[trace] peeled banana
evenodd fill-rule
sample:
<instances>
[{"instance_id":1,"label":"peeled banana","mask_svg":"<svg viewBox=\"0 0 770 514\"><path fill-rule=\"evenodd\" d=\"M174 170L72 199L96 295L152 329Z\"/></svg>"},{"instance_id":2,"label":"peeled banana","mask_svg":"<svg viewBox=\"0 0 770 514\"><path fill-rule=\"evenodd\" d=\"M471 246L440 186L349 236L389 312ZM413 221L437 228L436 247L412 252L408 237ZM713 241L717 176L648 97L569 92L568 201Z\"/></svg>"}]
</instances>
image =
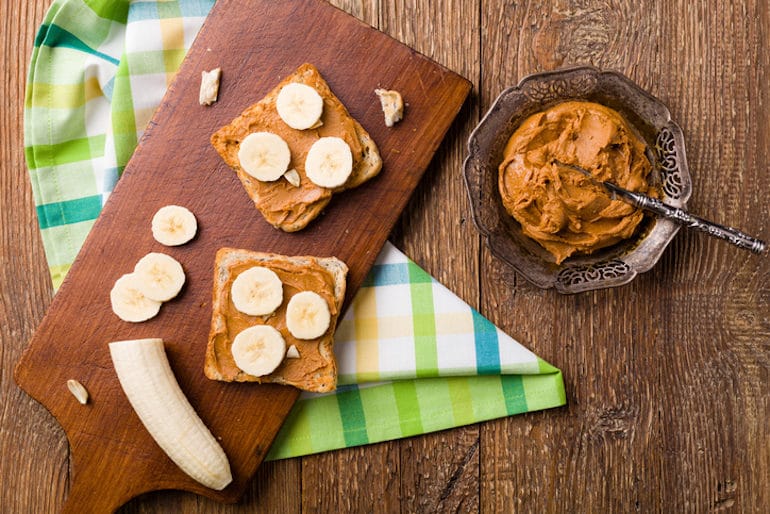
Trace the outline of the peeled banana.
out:
<instances>
[{"instance_id":1,"label":"peeled banana","mask_svg":"<svg viewBox=\"0 0 770 514\"><path fill-rule=\"evenodd\" d=\"M168 456L188 475L205 486L217 490L222 490L233 480L227 456L222 448L191 406L178 384L167 359L162 339L153 338L113 342L109 344L112 360L122 388L141 421L153 438Z\"/></svg>"}]
</instances>

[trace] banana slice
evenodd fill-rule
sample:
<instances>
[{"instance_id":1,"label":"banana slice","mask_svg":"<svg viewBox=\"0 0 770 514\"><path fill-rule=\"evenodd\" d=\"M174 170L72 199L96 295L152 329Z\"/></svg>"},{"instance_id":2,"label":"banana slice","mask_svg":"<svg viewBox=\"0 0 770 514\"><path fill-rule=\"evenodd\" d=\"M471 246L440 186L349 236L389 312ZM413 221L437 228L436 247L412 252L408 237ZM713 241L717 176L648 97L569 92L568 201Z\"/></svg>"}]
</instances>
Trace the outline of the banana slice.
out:
<instances>
[{"instance_id":1,"label":"banana slice","mask_svg":"<svg viewBox=\"0 0 770 514\"><path fill-rule=\"evenodd\" d=\"M110 353L121 386L132 406L145 427L164 452L188 475L205 486L217 490L222 490L233 480L227 457L222 448L192 407L179 386L168 361L162 340L154 338L113 342L109 344Z\"/></svg>"},{"instance_id":2,"label":"banana slice","mask_svg":"<svg viewBox=\"0 0 770 514\"><path fill-rule=\"evenodd\" d=\"M313 128L320 119L323 109L323 99L314 88L304 84L298 83L289 83L281 89L276 99L276 108L279 115L287 125L294 129L301 130Z\"/></svg>"},{"instance_id":3,"label":"banana slice","mask_svg":"<svg viewBox=\"0 0 770 514\"><path fill-rule=\"evenodd\" d=\"M178 246L186 243L194 237L197 231L197 220L191 211L184 207L176 205L167 205L158 210L152 218L151 227L153 236L156 241L166 246Z\"/></svg>"},{"instance_id":4,"label":"banana slice","mask_svg":"<svg viewBox=\"0 0 770 514\"><path fill-rule=\"evenodd\" d=\"M231 299L237 310L247 315L258 316L271 314L280 306L283 300L283 285L277 274L268 268L255 266L239 274L232 283L231 290Z\"/></svg>"},{"instance_id":5,"label":"banana slice","mask_svg":"<svg viewBox=\"0 0 770 514\"><path fill-rule=\"evenodd\" d=\"M161 306L161 302L153 300L147 297L140 291L139 285L139 277L134 273L130 273L124 275L117 280L110 292L110 299L113 312L121 319L128 322L140 322L145 321L157 315Z\"/></svg>"},{"instance_id":6,"label":"banana slice","mask_svg":"<svg viewBox=\"0 0 770 514\"><path fill-rule=\"evenodd\" d=\"M242 169L247 173L258 180L266 182L274 181L282 177L288 168L291 158L291 153L287 143L279 135L269 132L255 132L246 136L240 144L238 152L238 158Z\"/></svg>"},{"instance_id":7,"label":"banana slice","mask_svg":"<svg viewBox=\"0 0 770 514\"><path fill-rule=\"evenodd\" d=\"M284 359L286 348L285 340L279 331L270 325L256 325L243 330L234 338L231 348L231 352L236 365L242 370L250 375L257 377L266 375L274 371Z\"/></svg>"},{"instance_id":8,"label":"banana slice","mask_svg":"<svg viewBox=\"0 0 770 514\"><path fill-rule=\"evenodd\" d=\"M294 295L289 301L286 312L286 324L287 328L292 335L298 339L314 339L324 334L329 327L331 318L328 304L325 299L315 292L309 291L303 291Z\"/></svg>"},{"instance_id":9,"label":"banana slice","mask_svg":"<svg viewBox=\"0 0 770 514\"><path fill-rule=\"evenodd\" d=\"M136 278L136 287L147 298L160 302L164 302L173 298L178 294L185 282L185 274L181 264L172 257L163 253L153 252L147 254L137 262L134 271Z\"/></svg>"},{"instance_id":10,"label":"banana slice","mask_svg":"<svg viewBox=\"0 0 770 514\"><path fill-rule=\"evenodd\" d=\"M336 137L322 137L313 144L308 152L305 163L305 171L308 178L319 187L333 188L343 185L347 180L352 172L353 162L352 153L349 146L343 139Z\"/></svg>"}]
</instances>

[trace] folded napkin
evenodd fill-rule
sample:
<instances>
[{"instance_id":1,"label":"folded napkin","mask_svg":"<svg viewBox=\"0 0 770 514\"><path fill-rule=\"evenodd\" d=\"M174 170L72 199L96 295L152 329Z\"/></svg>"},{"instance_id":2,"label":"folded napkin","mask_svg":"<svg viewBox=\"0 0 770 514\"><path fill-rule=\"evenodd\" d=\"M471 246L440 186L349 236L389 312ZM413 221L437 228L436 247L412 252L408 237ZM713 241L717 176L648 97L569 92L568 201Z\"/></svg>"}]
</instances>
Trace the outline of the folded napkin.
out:
<instances>
[{"instance_id":1,"label":"folded napkin","mask_svg":"<svg viewBox=\"0 0 770 514\"><path fill-rule=\"evenodd\" d=\"M409 436L562 405L566 402L561 372L516 342L435 280L388 242L338 327L335 345L341 382L336 392L323 395L303 393L267 455L273 460ZM54 287L58 288L131 155L141 135L214 2L210 0L185 0L116 2L112 0L55 0L37 35L31 63L25 103L25 149L41 231Z\"/></svg>"}]
</instances>

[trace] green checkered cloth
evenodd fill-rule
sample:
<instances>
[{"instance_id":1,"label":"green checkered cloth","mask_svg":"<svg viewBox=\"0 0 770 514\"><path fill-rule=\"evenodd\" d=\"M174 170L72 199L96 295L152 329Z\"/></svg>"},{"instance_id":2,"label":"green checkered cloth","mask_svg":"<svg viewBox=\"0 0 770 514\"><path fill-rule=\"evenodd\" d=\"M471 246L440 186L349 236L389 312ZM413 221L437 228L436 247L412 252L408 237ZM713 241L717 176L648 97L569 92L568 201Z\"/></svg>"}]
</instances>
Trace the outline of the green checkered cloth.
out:
<instances>
[{"instance_id":1,"label":"green checkered cloth","mask_svg":"<svg viewBox=\"0 0 770 514\"><path fill-rule=\"evenodd\" d=\"M520 413L564 405L566 400L561 373L493 325L388 243L338 327L335 344L341 382L336 393L322 395L303 393L278 436L267 458L279 459L415 435ZM213 0L128 1L114 0L54 0L35 41L25 101L25 149L40 226L54 288L58 288L136 146L141 135L212 6Z\"/></svg>"}]
</instances>

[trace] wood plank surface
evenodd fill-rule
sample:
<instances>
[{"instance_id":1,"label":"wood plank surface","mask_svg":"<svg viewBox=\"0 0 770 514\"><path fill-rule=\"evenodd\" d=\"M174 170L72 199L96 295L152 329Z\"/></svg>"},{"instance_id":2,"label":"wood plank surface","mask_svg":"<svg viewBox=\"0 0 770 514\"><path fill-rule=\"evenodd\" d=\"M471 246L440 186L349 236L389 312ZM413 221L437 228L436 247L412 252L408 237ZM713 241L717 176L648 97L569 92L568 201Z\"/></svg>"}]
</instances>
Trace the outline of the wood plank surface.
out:
<instances>
[{"instance_id":1,"label":"wood plank surface","mask_svg":"<svg viewBox=\"0 0 770 514\"><path fill-rule=\"evenodd\" d=\"M467 135L499 92L530 73L583 62L621 71L665 102L684 131L694 190L689 206L692 211L770 240L770 49L770 7L765 0L576 1L428 0L334 0L338 6L473 80L474 92L436 156L393 233L391 239L431 273L502 328L564 371L569 405L565 408L518 416L436 434L262 465L241 505L224 505L184 492L153 493L130 502L121 512L490 512L770 512L770 302L770 262L702 235L680 232L655 268L622 288L566 297L534 288L484 249L471 223L461 173ZM12 369L52 298L23 157L22 138L23 86L33 38L50 0L0 3L0 32L3 38L1 96L9 100L0 112L0 182L2 250L0 321L0 512L57 512L70 486L67 440L51 416L13 384Z\"/></svg>"},{"instance_id":2,"label":"wood plank surface","mask_svg":"<svg viewBox=\"0 0 770 514\"><path fill-rule=\"evenodd\" d=\"M355 295L470 90L470 82L322 0L303 0L289 3L219 0L211 11L56 296L15 369L15 381L54 415L68 436L72 474L64 512L112 512L132 498L152 490L183 489L226 502L239 500L300 393L296 388L271 384L259 386L211 381L201 372L211 320L211 300L215 253L222 247L246 248L286 255L335 256L347 264L346 303ZM264 221L233 172L210 144L210 135L261 98L306 61L317 66L336 95L377 144L384 169L376 179L338 196L318 219L301 231L287 234ZM159 449L132 410L112 368L107 342L147 337L163 338L169 361L182 390L228 456L233 480L223 491L214 491L190 479ZM148 252L161 250L181 262L186 274L185 289L154 318L138 325L124 322L111 312L109 297L111 285ZM182 247L159 249L147 227L155 212L164 205L184 205L196 214L199 229L194 241ZM382 84L396 89L419 106L395 127L386 127L374 90ZM216 104L206 108L199 106L200 72L220 66L226 73ZM63 384L73 377L82 381L93 398L85 408L73 400ZM251 16L263 21L253 30Z\"/></svg>"}]
</instances>

